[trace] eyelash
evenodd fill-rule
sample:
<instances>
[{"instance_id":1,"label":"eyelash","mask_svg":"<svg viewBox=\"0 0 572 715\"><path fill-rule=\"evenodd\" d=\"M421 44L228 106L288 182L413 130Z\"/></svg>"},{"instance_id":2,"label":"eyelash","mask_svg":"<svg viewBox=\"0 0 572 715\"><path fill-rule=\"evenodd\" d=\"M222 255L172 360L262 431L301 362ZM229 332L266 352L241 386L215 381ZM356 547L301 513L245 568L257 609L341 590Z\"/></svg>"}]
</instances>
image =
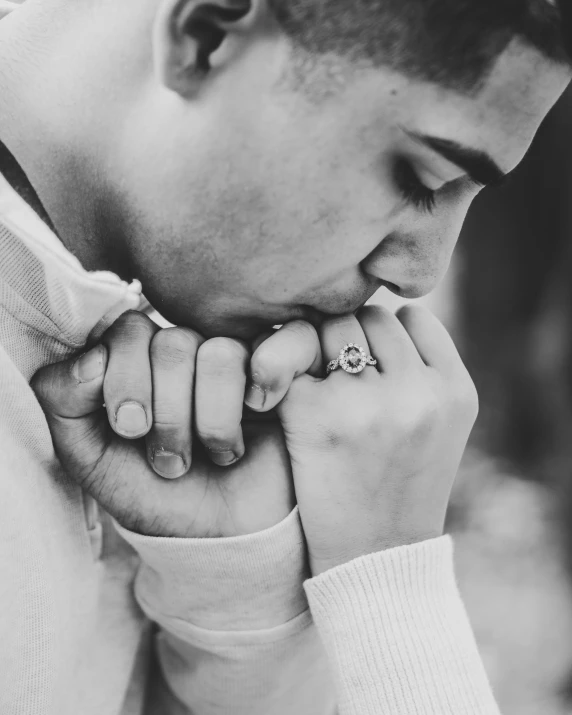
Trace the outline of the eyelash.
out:
<instances>
[{"instance_id":1,"label":"eyelash","mask_svg":"<svg viewBox=\"0 0 572 715\"><path fill-rule=\"evenodd\" d=\"M401 193L408 203L414 205L417 209L421 209L432 214L436 204L436 192L428 188L422 183L411 165L405 160L400 160L395 167L395 179Z\"/></svg>"}]
</instances>

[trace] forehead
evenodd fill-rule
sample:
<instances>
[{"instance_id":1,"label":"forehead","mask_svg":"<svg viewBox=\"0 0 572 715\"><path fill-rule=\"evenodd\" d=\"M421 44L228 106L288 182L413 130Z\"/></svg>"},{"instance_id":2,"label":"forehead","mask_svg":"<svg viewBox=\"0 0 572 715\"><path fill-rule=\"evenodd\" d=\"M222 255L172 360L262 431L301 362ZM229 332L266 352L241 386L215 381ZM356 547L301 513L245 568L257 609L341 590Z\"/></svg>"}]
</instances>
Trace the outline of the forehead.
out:
<instances>
[{"instance_id":1,"label":"forehead","mask_svg":"<svg viewBox=\"0 0 572 715\"><path fill-rule=\"evenodd\" d=\"M455 132L457 141L477 147L496 157L504 171L509 171L521 161L544 118L565 89L571 77L570 68L552 62L535 50L515 40L500 57L491 73L477 93L471 97L455 96L450 98L448 105L451 112L451 132Z\"/></svg>"},{"instance_id":2,"label":"forehead","mask_svg":"<svg viewBox=\"0 0 572 715\"><path fill-rule=\"evenodd\" d=\"M515 41L500 56L492 71L478 90L471 94L463 94L431 84L412 80L391 71L381 70L361 73L362 77L351 83L350 93L356 92L362 97L355 96L346 106L353 107L354 117L367 135L371 132L379 138L379 132L390 132L392 128L399 127L421 134L439 137L485 152L493 157L504 171L509 171L518 164L527 150L541 122L566 87L572 76L569 68L553 63L535 50Z\"/></svg>"}]
</instances>

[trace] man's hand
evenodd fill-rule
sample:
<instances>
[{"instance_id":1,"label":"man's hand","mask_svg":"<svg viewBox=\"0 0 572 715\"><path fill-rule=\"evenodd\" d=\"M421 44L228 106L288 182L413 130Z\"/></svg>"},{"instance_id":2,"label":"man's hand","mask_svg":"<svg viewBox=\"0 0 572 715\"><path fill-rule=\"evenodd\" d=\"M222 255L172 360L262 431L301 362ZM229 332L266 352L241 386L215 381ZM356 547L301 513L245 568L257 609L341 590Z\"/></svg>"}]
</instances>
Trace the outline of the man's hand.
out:
<instances>
[{"instance_id":1,"label":"man's hand","mask_svg":"<svg viewBox=\"0 0 572 715\"><path fill-rule=\"evenodd\" d=\"M319 338L313 327L302 321L295 321L283 327L281 331L260 336L254 343L254 354L251 361L251 347L240 340L215 338L206 341L195 331L179 327L160 330L157 325L142 313L131 311L121 316L105 334L102 341L109 355L103 390L109 423L118 436L128 439L145 438L148 460L158 474L169 479L181 477L191 468L193 445L202 444L209 458L218 466L229 467L244 456L245 448L241 424L250 417L244 414L245 390L247 403L260 413L270 413L283 398L294 378L307 372L314 375L321 374L322 362ZM251 371L259 387L254 387L250 378Z\"/></svg>"},{"instance_id":2,"label":"man's hand","mask_svg":"<svg viewBox=\"0 0 572 715\"><path fill-rule=\"evenodd\" d=\"M285 447L282 429L277 419L262 419L253 413L242 415L250 358L249 347L239 341L220 338L207 341L190 329L176 328L161 330L142 313L126 313L108 330L100 344L86 355L39 370L32 383L49 423L56 450L67 472L125 527L148 535L197 537L237 535L256 532L276 524L288 515L295 504L290 463ZM294 376L321 365L318 336L308 324L293 324L256 350L256 363L270 382L265 409L270 411L287 390ZM284 350L272 350L274 339Z\"/></svg>"},{"instance_id":3,"label":"man's hand","mask_svg":"<svg viewBox=\"0 0 572 715\"><path fill-rule=\"evenodd\" d=\"M328 321L321 326L321 343L325 360L334 360L346 343L358 344L378 359L378 367L367 366L359 375L337 370L324 380L306 375L296 379L277 410L283 425L292 466L297 499L314 575L363 555L440 536L453 483L469 435L477 415L478 403L475 388L446 330L428 310L409 305L396 315L382 308L368 307L353 315Z\"/></svg>"}]
</instances>

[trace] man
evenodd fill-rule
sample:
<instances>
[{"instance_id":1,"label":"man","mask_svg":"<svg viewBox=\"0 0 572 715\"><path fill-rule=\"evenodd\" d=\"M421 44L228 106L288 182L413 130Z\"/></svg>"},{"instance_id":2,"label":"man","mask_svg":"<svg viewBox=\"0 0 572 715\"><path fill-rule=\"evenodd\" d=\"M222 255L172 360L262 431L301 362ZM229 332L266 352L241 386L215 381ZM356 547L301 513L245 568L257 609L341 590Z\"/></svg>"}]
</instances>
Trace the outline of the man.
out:
<instances>
[{"instance_id":1,"label":"man","mask_svg":"<svg viewBox=\"0 0 572 715\"><path fill-rule=\"evenodd\" d=\"M93 426L63 446L62 428L86 426L86 414L61 414L67 388L76 387L77 404L98 400L105 358L99 347L78 363L75 383L58 382L58 370L41 373L36 384L67 471L56 458L45 417L27 383L37 371L103 339L109 357L148 357L155 330L128 316L105 332L120 314L139 305L137 277L150 301L166 318L206 338L210 376L229 374L228 338L239 347L279 323L302 319L320 327L325 356L334 358L323 324L338 330L338 339L384 350L373 320L351 316L382 285L411 298L428 292L444 271L468 206L480 186L498 180L521 160L541 120L569 81L557 10L547 2L358 2L276 1L118 0L29 0L0 24L0 137L4 143L1 194L1 444L3 604L2 711L20 713L263 712L331 712L334 705L328 669L337 656L340 712L495 712L454 587L443 543L431 529L385 546L414 545L373 554L371 548L310 550L312 573L327 576L307 587L322 640L311 629L301 588L305 573L300 525L288 492L274 513L261 515L254 502L239 530L218 527L213 541L203 523L195 534L183 531L185 503L171 532L162 503L186 482L161 482L161 498L151 517L129 508L118 465L74 476L72 463L84 469ZM134 439L150 433L148 380L129 380L112 388L111 425L117 433ZM200 437L215 462L226 465L242 457L240 415L234 410L221 430L212 421ZM387 671L367 670L367 617L353 622L347 604L353 598L377 619L373 642L386 632ZM184 450L156 435L148 456L157 473L176 478L186 470ZM377 579L386 574L377 612L346 572L366 553ZM432 351L423 362L426 330L404 319L408 343L395 322L386 317L408 363L415 343L417 371L433 363ZM264 438L271 473L284 472L284 449ZM249 403L259 409L270 388L253 383ZM146 617L135 606L130 584L141 559L137 593ZM77 477L105 507L102 513L73 480ZM306 401L287 402L294 425ZM116 452L133 471L133 453L120 446ZM229 362L244 369L245 352L238 350ZM107 511L119 520L121 539L108 522ZM336 608L342 624L355 623L341 634L335 628ZM249 469L261 469L262 450Z\"/></svg>"}]
</instances>

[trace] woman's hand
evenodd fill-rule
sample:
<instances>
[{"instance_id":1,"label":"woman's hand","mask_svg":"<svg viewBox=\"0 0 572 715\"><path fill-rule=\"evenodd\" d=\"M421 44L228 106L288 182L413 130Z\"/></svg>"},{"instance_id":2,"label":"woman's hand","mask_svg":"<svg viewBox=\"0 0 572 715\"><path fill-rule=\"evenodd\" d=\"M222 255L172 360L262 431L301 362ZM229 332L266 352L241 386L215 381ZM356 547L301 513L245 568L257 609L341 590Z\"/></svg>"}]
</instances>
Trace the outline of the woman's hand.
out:
<instances>
[{"instance_id":1,"label":"woman's hand","mask_svg":"<svg viewBox=\"0 0 572 715\"><path fill-rule=\"evenodd\" d=\"M335 318L321 326L321 344L325 361L337 358L341 348L350 342L361 346L378 360L378 367L368 366L359 374L349 374L339 369L323 380L306 375L296 379L278 409L292 465L296 493L314 575L363 555L443 535L446 511L457 470L478 410L477 393L449 335L437 319L424 308L407 306L396 315L380 307L365 307L354 317Z\"/></svg>"}]
</instances>

